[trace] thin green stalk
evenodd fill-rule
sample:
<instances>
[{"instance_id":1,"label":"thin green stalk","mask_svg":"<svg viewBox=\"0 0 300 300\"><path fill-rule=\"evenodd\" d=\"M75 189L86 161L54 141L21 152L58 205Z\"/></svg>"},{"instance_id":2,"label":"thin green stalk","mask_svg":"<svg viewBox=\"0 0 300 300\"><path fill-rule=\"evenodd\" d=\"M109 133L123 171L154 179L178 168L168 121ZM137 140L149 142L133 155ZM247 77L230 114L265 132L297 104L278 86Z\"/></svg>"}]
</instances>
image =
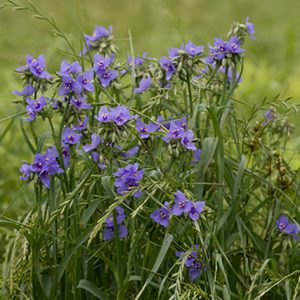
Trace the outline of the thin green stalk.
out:
<instances>
[{"instance_id":1,"label":"thin green stalk","mask_svg":"<svg viewBox=\"0 0 300 300\"><path fill-rule=\"evenodd\" d=\"M193 99L191 87L190 76L189 71L187 71L187 84L188 88L189 102L189 106L190 118L192 118L193 114Z\"/></svg>"}]
</instances>

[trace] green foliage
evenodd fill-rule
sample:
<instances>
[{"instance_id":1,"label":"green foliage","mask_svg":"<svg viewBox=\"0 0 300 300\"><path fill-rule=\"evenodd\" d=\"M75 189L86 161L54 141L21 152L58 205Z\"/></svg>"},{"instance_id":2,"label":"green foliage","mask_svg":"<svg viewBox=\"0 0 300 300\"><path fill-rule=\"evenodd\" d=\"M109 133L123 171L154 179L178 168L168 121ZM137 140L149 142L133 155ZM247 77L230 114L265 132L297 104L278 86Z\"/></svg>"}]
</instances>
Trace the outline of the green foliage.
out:
<instances>
[{"instance_id":1,"label":"green foliage","mask_svg":"<svg viewBox=\"0 0 300 300\"><path fill-rule=\"evenodd\" d=\"M189 167L191 157L173 155L171 162L162 150L150 144L141 145L148 151L139 162L145 166L147 175L142 187L145 196L140 200L130 198L124 205L129 219L127 223L130 236L122 240L103 241L101 237L105 220L126 197L118 195L114 190L112 174L102 175L85 153L80 152L64 179L52 181L49 191L36 182L34 191L29 184L21 188L21 196L35 195L21 218L11 218L2 214L0 219L1 235L6 242L1 282L3 295L8 299L205 299L299 299L300 267L299 242L279 232L275 225L277 218L282 212L300 221L299 200L299 170L293 169L289 148L294 144L289 140L293 130L288 118L298 109L289 99L283 99L279 96L256 105L240 99L247 99L243 92L233 95L234 86L228 86L221 92L204 83L200 85L186 80L176 93L152 99L138 98L135 112L144 117L149 117L152 111L161 107L169 114L181 116L187 111L191 111L189 125L195 132L202 149L201 158L194 168ZM199 221L187 221L173 216L168 230L155 225L149 217L150 213L172 197L172 193L179 187L193 199L206 201L206 208ZM22 133L25 142L17 149L19 157L28 158L39 149L44 149L47 143L55 142L58 136L50 134L52 128L42 125L49 130L44 137L39 128L25 128L21 119L19 127L14 127L21 112L11 117L1 137L1 141L14 135L16 130ZM195 283L190 283L184 261L176 258L175 252L179 250L187 251L194 244L198 244L206 269ZM265 125L264 111L276 107L276 117ZM103 103L110 102L112 96L103 93L96 101ZM62 118L54 126L55 132L60 132L66 120ZM138 140L137 134L130 128L130 138ZM54 27L65 41L69 39L60 31ZM16 160L13 152L7 159Z\"/></svg>"}]
</instances>

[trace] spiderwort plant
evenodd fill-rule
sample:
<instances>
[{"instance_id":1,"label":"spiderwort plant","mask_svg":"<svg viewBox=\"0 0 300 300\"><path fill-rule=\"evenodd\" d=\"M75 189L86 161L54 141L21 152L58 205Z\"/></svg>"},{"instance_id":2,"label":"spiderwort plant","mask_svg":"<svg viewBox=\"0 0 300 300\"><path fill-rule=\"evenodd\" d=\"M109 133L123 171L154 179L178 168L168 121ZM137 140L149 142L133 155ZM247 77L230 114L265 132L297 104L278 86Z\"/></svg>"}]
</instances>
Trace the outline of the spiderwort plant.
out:
<instances>
[{"instance_id":1,"label":"spiderwort plant","mask_svg":"<svg viewBox=\"0 0 300 300\"><path fill-rule=\"evenodd\" d=\"M26 65L17 69L23 80L23 88L13 92L28 113L27 122L22 123L25 139L33 155L32 162L24 162L20 168L20 178L34 188L36 205L24 218L19 235L23 234L28 253L20 259L15 254L18 250L19 239L12 253L9 285L19 287L8 292L8 299L24 297L23 292L29 299L90 299L94 297L112 299L170 299L175 295L177 299L222 298L226 292L231 298L242 299L246 294L249 299L255 294L259 298L258 281L270 284L273 279L274 269L264 258L273 259L280 256L277 250L284 241L274 234L274 213L279 210L279 200L291 199L288 195L295 194L295 176L278 153L282 153L282 139L287 137L287 125L279 125L269 112L252 128L252 115L249 123L242 121L233 108L232 95L241 82L242 64L246 51L243 43L247 36L254 37L254 28L247 18L245 24L235 23L226 38L215 38L214 44L207 47L190 40L170 49L159 59L133 53L122 61L113 42L113 27L96 26L92 32L84 35L81 53L61 62L60 69L52 74L48 73L44 56L26 58ZM276 283L281 297L286 284L280 285L281 279L289 278L289 287L296 286L293 267L283 263L279 266L283 275ZM276 224L283 234L297 236L299 228L282 216ZM259 228L264 214L271 216L264 231ZM25 271L31 275L31 281L12 275ZM261 265L268 267L268 272L257 272ZM267 138L267 134L276 136L272 142ZM264 126L273 121L275 126ZM173 255L179 248L185 250ZM268 250L262 254L263 245ZM179 245L195 245L190 248Z\"/></svg>"}]
</instances>

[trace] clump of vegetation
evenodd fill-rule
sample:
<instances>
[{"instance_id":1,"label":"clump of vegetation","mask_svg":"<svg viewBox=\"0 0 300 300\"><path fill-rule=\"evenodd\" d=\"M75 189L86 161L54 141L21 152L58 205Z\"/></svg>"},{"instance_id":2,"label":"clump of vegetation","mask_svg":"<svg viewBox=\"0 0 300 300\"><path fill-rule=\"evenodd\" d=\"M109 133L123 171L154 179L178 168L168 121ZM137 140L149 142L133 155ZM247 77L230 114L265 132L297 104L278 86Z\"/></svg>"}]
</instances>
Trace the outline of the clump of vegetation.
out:
<instances>
[{"instance_id":1,"label":"clump of vegetation","mask_svg":"<svg viewBox=\"0 0 300 300\"><path fill-rule=\"evenodd\" d=\"M247 19L245 23L234 23L226 39L215 38L214 43L207 48L189 41L176 48L169 49L168 55L157 59L146 55L136 56L130 38L131 54L125 61L119 59L111 27L96 26L92 34L83 36L82 49L76 50L52 19L39 16L51 24L70 46L69 59L62 61L60 70L53 74L48 73L44 56L33 57L27 54L25 65L16 69L23 82L23 90L14 92L24 110L20 117L26 119L22 126L24 140L32 153L32 159L22 163L20 170L25 189L34 189L36 203L17 221L2 217L0 225L15 228L7 247L2 290L7 299L199 299L260 299L264 296L274 299L297 299L300 285L299 230L298 221L299 191L298 171L292 169L286 158L287 143L293 129L286 116L295 107L289 99L265 101L258 107L234 98L234 92L242 81L244 54L243 41L249 36L254 40L254 25ZM243 119L236 111L236 103L248 108L248 119ZM21 7L38 13L35 6Z\"/></svg>"}]
</instances>

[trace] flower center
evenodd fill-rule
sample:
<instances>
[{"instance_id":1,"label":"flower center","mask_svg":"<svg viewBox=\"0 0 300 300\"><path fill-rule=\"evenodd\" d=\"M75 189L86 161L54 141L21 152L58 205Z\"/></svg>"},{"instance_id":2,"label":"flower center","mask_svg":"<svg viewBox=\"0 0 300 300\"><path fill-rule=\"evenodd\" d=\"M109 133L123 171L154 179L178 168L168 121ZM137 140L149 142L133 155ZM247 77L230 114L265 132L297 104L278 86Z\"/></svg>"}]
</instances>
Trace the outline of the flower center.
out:
<instances>
[{"instance_id":1,"label":"flower center","mask_svg":"<svg viewBox=\"0 0 300 300\"><path fill-rule=\"evenodd\" d=\"M110 77L110 73L109 72L105 72L103 76L105 79L111 78Z\"/></svg>"},{"instance_id":2,"label":"flower center","mask_svg":"<svg viewBox=\"0 0 300 300\"><path fill-rule=\"evenodd\" d=\"M283 223L280 223L279 226L281 230L284 230L286 227L287 226Z\"/></svg>"},{"instance_id":3,"label":"flower center","mask_svg":"<svg viewBox=\"0 0 300 300\"><path fill-rule=\"evenodd\" d=\"M180 203L179 201L178 207L181 208L185 207L185 201L181 201Z\"/></svg>"},{"instance_id":4,"label":"flower center","mask_svg":"<svg viewBox=\"0 0 300 300\"><path fill-rule=\"evenodd\" d=\"M74 142L75 137L74 134L70 134L68 137L68 138L70 142Z\"/></svg>"},{"instance_id":5,"label":"flower center","mask_svg":"<svg viewBox=\"0 0 300 300\"><path fill-rule=\"evenodd\" d=\"M161 211L160 212L160 216L163 220L164 219L168 216L167 215L165 212Z\"/></svg>"}]
</instances>

